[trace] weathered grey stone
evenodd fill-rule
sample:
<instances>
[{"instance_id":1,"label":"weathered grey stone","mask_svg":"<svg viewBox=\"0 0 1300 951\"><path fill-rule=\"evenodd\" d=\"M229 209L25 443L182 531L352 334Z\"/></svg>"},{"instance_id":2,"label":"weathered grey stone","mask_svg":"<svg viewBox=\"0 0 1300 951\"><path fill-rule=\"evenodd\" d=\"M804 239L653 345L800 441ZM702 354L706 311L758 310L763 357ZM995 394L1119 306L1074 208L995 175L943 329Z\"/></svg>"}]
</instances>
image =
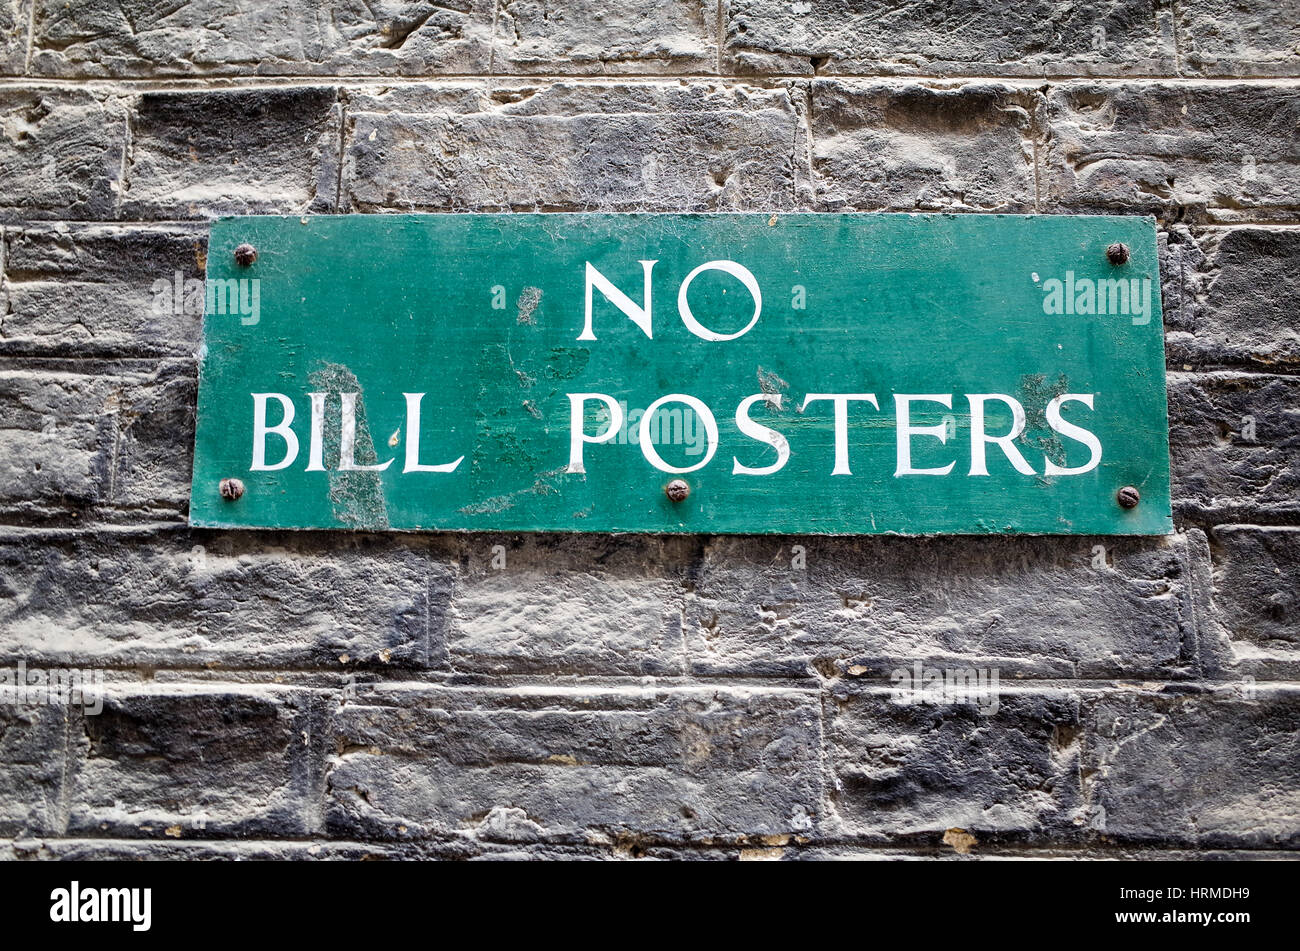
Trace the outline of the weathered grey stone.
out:
<instances>
[{"instance_id":1,"label":"weathered grey stone","mask_svg":"<svg viewBox=\"0 0 1300 951\"><path fill-rule=\"evenodd\" d=\"M171 827L165 840L95 838L61 839L32 837L0 842L0 860L55 861L407 861L485 860L496 861L527 860L584 860L620 857L657 858L668 849L644 848L644 855L616 854L614 846L566 846L541 843L525 845L485 842L468 835L409 842L335 842L319 838L314 840L251 840L207 839L208 831L183 824ZM737 850L715 856L705 849L690 853L688 858L734 857Z\"/></svg>"},{"instance_id":2,"label":"weathered grey stone","mask_svg":"<svg viewBox=\"0 0 1300 951\"><path fill-rule=\"evenodd\" d=\"M994 4L972 0L925 0L919 3L896 0L819 0L815 3L777 0L724 0L726 67L738 73L853 73L899 75L977 76L1140 75L1175 73L1172 9L1157 0L1108 0L1080 5L1028 0Z\"/></svg>"},{"instance_id":3,"label":"weathered grey stone","mask_svg":"<svg viewBox=\"0 0 1300 951\"><path fill-rule=\"evenodd\" d=\"M697 83L602 85L559 83L551 85L494 88L490 97L443 89L379 91L353 96L348 108L343 211L497 210L632 211L780 210L792 207L804 162L800 123L788 90L722 86Z\"/></svg>"},{"instance_id":4,"label":"weathered grey stone","mask_svg":"<svg viewBox=\"0 0 1300 951\"><path fill-rule=\"evenodd\" d=\"M124 508L149 508L182 509L188 508L197 390L194 364L173 361L161 364L136 386L125 388L116 409L118 427L112 462L112 478L108 494L109 502Z\"/></svg>"},{"instance_id":5,"label":"weathered grey stone","mask_svg":"<svg viewBox=\"0 0 1300 951\"><path fill-rule=\"evenodd\" d=\"M1214 570L1213 616L1222 635L1218 641L1206 640L1206 665L1228 678L1241 677L1300 679L1300 528L1223 525L1214 527L1210 533Z\"/></svg>"},{"instance_id":6,"label":"weathered grey stone","mask_svg":"<svg viewBox=\"0 0 1300 951\"><path fill-rule=\"evenodd\" d=\"M1193 253L1199 253L1194 244L1189 227L1182 225L1167 226L1157 225L1156 241L1167 368L1173 368L1177 366L1169 339L1176 329L1188 323L1182 315L1188 305L1182 271L1186 265L1190 243Z\"/></svg>"},{"instance_id":7,"label":"weathered grey stone","mask_svg":"<svg viewBox=\"0 0 1300 951\"><path fill-rule=\"evenodd\" d=\"M260 0L249 5L206 0L183 4L117 4L94 0L37 0L31 71L34 75L65 77L96 76L117 77L295 75L411 75L485 72L489 65L493 5L491 0L442 0L438 2L391 0Z\"/></svg>"},{"instance_id":8,"label":"weathered grey stone","mask_svg":"<svg viewBox=\"0 0 1300 951\"><path fill-rule=\"evenodd\" d=\"M0 506L22 508L38 505L83 506L100 502L106 497L113 462L112 451L117 429L115 410L124 387L131 385L130 378L31 370L0 363L0 420Z\"/></svg>"},{"instance_id":9,"label":"weathered grey stone","mask_svg":"<svg viewBox=\"0 0 1300 951\"><path fill-rule=\"evenodd\" d=\"M1042 108L1042 96L1038 91L983 84L938 88L927 86L829 80L818 80L811 83L812 159L819 208L838 210L1023 212L1035 210L1035 118Z\"/></svg>"},{"instance_id":10,"label":"weathered grey stone","mask_svg":"<svg viewBox=\"0 0 1300 951\"><path fill-rule=\"evenodd\" d=\"M3 312L0 353L91 356L148 356L193 354L199 345L202 311L201 295L176 307L174 286L202 280L206 261L206 231L183 226L127 227L57 223L4 228L3 271L0 283L0 308ZM168 286L161 294L153 288L159 280Z\"/></svg>"},{"instance_id":11,"label":"weathered grey stone","mask_svg":"<svg viewBox=\"0 0 1300 951\"><path fill-rule=\"evenodd\" d=\"M364 536L233 534L194 532L179 528L47 532L11 528L0 534L0 559L5 597L0 603L0 656L54 665L300 668L313 667L339 671L438 667L445 664L444 616L451 587L450 568L418 549L394 540Z\"/></svg>"},{"instance_id":12,"label":"weathered grey stone","mask_svg":"<svg viewBox=\"0 0 1300 951\"><path fill-rule=\"evenodd\" d=\"M1091 843L1065 848L978 846L965 855L942 842L932 847L871 848L852 844L810 845L793 836L769 836L752 845L684 847L629 837L602 846L491 843L467 836L409 842L358 843L322 840L228 840L174 841L85 838L25 838L0 840L0 861L157 861L161 860L286 861L468 860L473 861L576 861L599 859L663 861L667 860L714 861L920 861L1021 860L1076 861L1080 859L1186 861L1294 861L1294 851L1254 849L1164 849L1157 846L1098 846Z\"/></svg>"},{"instance_id":13,"label":"weathered grey stone","mask_svg":"<svg viewBox=\"0 0 1300 951\"><path fill-rule=\"evenodd\" d=\"M0 431L0 508L19 513L38 509L75 512L93 505L114 504L130 508L183 508L188 502L194 423L195 371L192 362L154 362L118 362L99 368L76 363L78 372L66 372L61 364L14 365L0 361L0 405L7 409Z\"/></svg>"},{"instance_id":14,"label":"weathered grey stone","mask_svg":"<svg viewBox=\"0 0 1300 951\"><path fill-rule=\"evenodd\" d=\"M301 87L199 92L153 92L140 95L132 117L131 143L123 190L122 215L129 219L180 219L235 214L328 212L335 210L338 172L337 157L342 110L333 87Z\"/></svg>"},{"instance_id":15,"label":"weathered grey stone","mask_svg":"<svg viewBox=\"0 0 1300 951\"><path fill-rule=\"evenodd\" d=\"M68 784L68 831L74 834L130 837L175 838L200 831L211 837L258 835L293 837L313 831L313 804L318 793L319 717L313 708L319 699L309 692L285 688L226 686L218 688L161 685L107 690L101 713L79 716L79 756Z\"/></svg>"},{"instance_id":16,"label":"weathered grey stone","mask_svg":"<svg viewBox=\"0 0 1300 951\"><path fill-rule=\"evenodd\" d=\"M1090 699L1085 710L1086 746L1081 765L1086 803L1080 816L1086 827L1114 842L1147 842L1190 847L1296 848L1300 843L1300 691L1293 685L1260 685L1250 698L1234 685L1212 693L1149 688L1109 692Z\"/></svg>"},{"instance_id":17,"label":"weathered grey stone","mask_svg":"<svg viewBox=\"0 0 1300 951\"><path fill-rule=\"evenodd\" d=\"M62 782L66 767L67 742L63 707L39 703L23 689L0 685L0 836L22 836L61 832L63 823ZM0 666L11 673L17 669L7 663Z\"/></svg>"},{"instance_id":18,"label":"weathered grey stone","mask_svg":"<svg viewBox=\"0 0 1300 951\"><path fill-rule=\"evenodd\" d=\"M981 842L1058 839L1072 835L1073 817L1079 808L1080 700L1074 692L1003 684L995 712L988 716L975 704L939 705L897 702L904 695L889 688L844 686L834 691L835 704L828 707L826 738L828 764L834 776L831 803L839 832L869 839L911 839L939 846L948 830L975 837L973 842L955 839L959 846L974 849Z\"/></svg>"},{"instance_id":19,"label":"weathered grey stone","mask_svg":"<svg viewBox=\"0 0 1300 951\"><path fill-rule=\"evenodd\" d=\"M0 149L4 150L0 167L0 221L12 222L27 219L101 219L114 217L119 203L127 133L127 107L124 100L75 89L25 89L6 87L0 90Z\"/></svg>"},{"instance_id":20,"label":"weathered grey stone","mask_svg":"<svg viewBox=\"0 0 1300 951\"><path fill-rule=\"evenodd\" d=\"M717 538L710 541L688 602L685 625L692 667L697 675L808 677L816 674L883 679L916 663L999 668L1001 678L1034 677L1187 676L1195 671L1194 636L1198 594L1189 561L1197 556L1183 535L1152 539L1095 538L983 539L816 538L802 539ZM791 567L797 555L807 568Z\"/></svg>"},{"instance_id":21,"label":"weathered grey stone","mask_svg":"<svg viewBox=\"0 0 1300 951\"><path fill-rule=\"evenodd\" d=\"M1300 399L1300 378L1283 376L1224 371L1201 374L1170 373L1168 380L1174 509L1195 517L1232 521L1254 521L1261 517L1292 519L1300 512L1300 415L1294 411Z\"/></svg>"},{"instance_id":22,"label":"weathered grey stone","mask_svg":"<svg viewBox=\"0 0 1300 951\"><path fill-rule=\"evenodd\" d=\"M684 674L686 663L682 624L682 581L696 546L689 540L669 537L542 536L509 539L502 536L470 536L470 569L461 573L448 619L448 643L452 664L456 670L489 673L576 674L671 676Z\"/></svg>"},{"instance_id":23,"label":"weathered grey stone","mask_svg":"<svg viewBox=\"0 0 1300 951\"><path fill-rule=\"evenodd\" d=\"M18 75L23 72L26 60L28 32L30 17L30 5L35 0L0 0L0 74L9 75Z\"/></svg>"},{"instance_id":24,"label":"weathered grey stone","mask_svg":"<svg viewBox=\"0 0 1300 951\"><path fill-rule=\"evenodd\" d=\"M1300 268L1300 232L1286 228L1255 227L1192 229L1182 227L1171 230L1163 259L1167 354L1171 368L1234 366L1261 370L1288 369L1300 366L1300 333L1294 316L1300 309L1300 291L1294 279Z\"/></svg>"},{"instance_id":25,"label":"weathered grey stone","mask_svg":"<svg viewBox=\"0 0 1300 951\"><path fill-rule=\"evenodd\" d=\"M1300 201L1300 91L1294 88L1140 81L1122 84L1070 83L1049 91L1050 132L1046 148L1041 150L1042 210L1056 212L1148 213L1171 221L1296 221Z\"/></svg>"},{"instance_id":26,"label":"weathered grey stone","mask_svg":"<svg viewBox=\"0 0 1300 951\"><path fill-rule=\"evenodd\" d=\"M348 861L386 860L405 857L394 847L379 844L260 840L248 841L207 839L207 830L195 828L192 819L190 823L170 827L172 831L164 840L96 838L29 838L0 843L0 860L55 861ZM438 855L442 858L454 857L450 855Z\"/></svg>"},{"instance_id":27,"label":"weathered grey stone","mask_svg":"<svg viewBox=\"0 0 1300 951\"><path fill-rule=\"evenodd\" d=\"M326 783L325 827L332 835L396 840L462 829L522 843L550 840L600 844L627 832L662 839L700 841L809 832L815 825L820 804L818 701L812 693L788 690L664 688L655 686L491 689L448 689L385 684L340 708L334 718L335 756L330 759Z\"/></svg>"},{"instance_id":28,"label":"weathered grey stone","mask_svg":"<svg viewBox=\"0 0 1300 951\"><path fill-rule=\"evenodd\" d=\"M555 74L715 73L718 66L717 41L717 5L715 0L630 0L620 3L609 2L556 4L542 0L502 0L497 9L497 42L492 63L498 72Z\"/></svg>"},{"instance_id":29,"label":"weathered grey stone","mask_svg":"<svg viewBox=\"0 0 1300 951\"><path fill-rule=\"evenodd\" d=\"M1293 0L1236 0L1231 5L1209 0L1179 0L1177 7L1178 41L1180 64L1185 73L1209 76L1300 76L1300 19Z\"/></svg>"}]
</instances>

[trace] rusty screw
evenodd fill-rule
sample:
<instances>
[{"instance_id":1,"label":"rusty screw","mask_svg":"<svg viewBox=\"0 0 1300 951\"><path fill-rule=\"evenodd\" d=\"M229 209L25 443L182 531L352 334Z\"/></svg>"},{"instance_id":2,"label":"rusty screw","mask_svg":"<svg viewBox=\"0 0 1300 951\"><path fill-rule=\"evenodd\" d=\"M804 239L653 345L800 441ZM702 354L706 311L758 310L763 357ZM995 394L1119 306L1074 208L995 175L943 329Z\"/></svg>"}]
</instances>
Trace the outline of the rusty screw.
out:
<instances>
[{"instance_id":1,"label":"rusty screw","mask_svg":"<svg viewBox=\"0 0 1300 951\"><path fill-rule=\"evenodd\" d=\"M1131 509L1137 506L1140 500L1140 495L1138 489L1132 486L1125 486L1118 491L1117 496L1117 500L1121 507L1127 509Z\"/></svg>"},{"instance_id":2,"label":"rusty screw","mask_svg":"<svg viewBox=\"0 0 1300 951\"><path fill-rule=\"evenodd\" d=\"M1106 255L1110 263L1117 266L1125 264L1129 259L1130 253L1129 248L1123 243L1116 242L1108 246L1106 250Z\"/></svg>"},{"instance_id":3,"label":"rusty screw","mask_svg":"<svg viewBox=\"0 0 1300 951\"><path fill-rule=\"evenodd\" d=\"M684 501L688 496L690 492L689 486L683 479L673 479L665 488L665 493L670 500L676 503Z\"/></svg>"},{"instance_id":4,"label":"rusty screw","mask_svg":"<svg viewBox=\"0 0 1300 951\"><path fill-rule=\"evenodd\" d=\"M230 502L238 499L245 493L245 487L242 481L236 478L227 478L221 480L219 484L219 492L222 497Z\"/></svg>"},{"instance_id":5,"label":"rusty screw","mask_svg":"<svg viewBox=\"0 0 1300 951\"><path fill-rule=\"evenodd\" d=\"M255 247L250 244L245 243L240 245L235 249L234 254L235 260L240 266L247 267L252 265L257 260L257 251Z\"/></svg>"}]
</instances>

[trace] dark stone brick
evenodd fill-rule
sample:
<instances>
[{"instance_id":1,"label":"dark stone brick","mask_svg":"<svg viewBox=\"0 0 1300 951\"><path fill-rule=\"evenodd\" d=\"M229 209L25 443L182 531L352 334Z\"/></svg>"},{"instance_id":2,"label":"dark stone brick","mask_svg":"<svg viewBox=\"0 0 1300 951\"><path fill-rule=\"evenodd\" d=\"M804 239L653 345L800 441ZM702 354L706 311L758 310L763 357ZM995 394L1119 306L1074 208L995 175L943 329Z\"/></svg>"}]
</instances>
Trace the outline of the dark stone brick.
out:
<instances>
[{"instance_id":1,"label":"dark stone brick","mask_svg":"<svg viewBox=\"0 0 1300 951\"><path fill-rule=\"evenodd\" d=\"M941 705L896 702L902 694L887 688L847 688L837 692L827 722L827 756L834 778L832 802L843 833L869 839L908 840L940 846L949 830L947 845L974 849L998 841L1040 841L1072 836L1079 805L1080 700L1073 692L1003 684L996 708L980 703ZM973 835L973 843L954 836Z\"/></svg>"},{"instance_id":2,"label":"dark stone brick","mask_svg":"<svg viewBox=\"0 0 1300 951\"><path fill-rule=\"evenodd\" d=\"M1294 316L1300 308L1300 293L1294 277L1300 269L1300 232L1285 228L1242 227L1227 229L1176 229L1169 234L1162 267L1167 279L1164 289L1168 356L1172 370L1184 365L1197 368L1233 367L1267 371L1292 370L1300 366L1300 336Z\"/></svg>"},{"instance_id":3,"label":"dark stone brick","mask_svg":"<svg viewBox=\"0 0 1300 951\"><path fill-rule=\"evenodd\" d=\"M465 830L496 841L610 843L629 833L656 839L698 841L811 832L820 807L818 703L813 694L786 690L600 687L450 690L395 685L380 687L338 710L333 727L337 753L328 766L326 828L335 836L388 839Z\"/></svg>"},{"instance_id":4,"label":"dark stone brick","mask_svg":"<svg viewBox=\"0 0 1300 951\"><path fill-rule=\"evenodd\" d=\"M165 838L201 831L211 837L259 835L290 838L312 831L311 806L318 782L313 761L313 694L279 687L193 686L108 690L101 713L82 717L81 756L71 783L69 829L73 834Z\"/></svg>"},{"instance_id":5,"label":"dark stone brick","mask_svg":"<svg viewBox=\"0 0 1300 951\"><path fill-rule=\"evenodd\" d=\"M1293 410L1300 398L1300 377L1225 372L1169 375L1170 444L1175 511L1192 517L1249 522L1260 518L1293 520L1300 514L1300 416Z\"/></svg>"},{"instance_id":6,"label":"dark stone brick","mask_svg":"<svg viewBox=\"0 0 1300 951\"><path fill-rule=\"evenodd\" d=\"M1246 220L1295 221L1300 202L1300 90L1289 87L1152 82L1105 84L1075 82L1052 89L1049 94L1049 134L1046 149L1040 150L1043 210L1062 213L1153 214L1172 223L1183 220L1221 222Z\"/></svg>"},{"instance_id":7,"label":"dark stone brick","mask_svg":"<svg viewBox=\"0 0 1300 951\"><path fill-rule=\"evenodd\" d=\"M575 3L558 5L539 0L502 0L497 9L497 43L493 62L501 72L517 74L562 74L715 73L718 65L716 30L717 10L716 0L626 0L620 3Z\"/></svg>"},{"instance_id":8,"label":"dark stone brick","mask_svg":"<svg viewBox=\"0 0 1300 951\"><path fill-rule=\"evenodd\" d=\"M203 305L175 307L174 298L153 290L157 281L174 287L179 272L181 285L204 278L207 237L205 231L192 227L131 227L53 224L4 228L3 281L0 285L0 307L5 308L0 353L90 356L150 356L192 354L199 345Z\"/></svg>"},{"instance_id":9,"label":"dark stone brick","mask_svg":"<svg viewBox=\"0 0 1300 951\"><path fill-rule=\"evenodd\" d=\"M130 219L186 219L238 214L293 214L334 211L336 202L339 132L342 110L333 87L308 87L218 91L146 93L140 96L132 119L131 146L122 206L123 216Z\"/></svg>"},{"instance_id":10,"label":"dark stone brick","mask_svg":"<svg viewBox=\"0 0 1300 951\"><path fill-rule=\"evenodd\" d=\"M491 0L454 0L362 3L345 0L260 0L251 4L233 4L219 0L197 0L182 4L120 4L98 0L37 0L32 61L33 75L60 77L253 76L302 75L409 75L486 72L489 65L493 5Z\"/></svg>"},{"instance_id":11,"label":"dark stone brick","mask_svg":"<svg viewBox=\"0 0 1300 951\"><path fill-rule=\"evenodd\" d=\"M1217 526L1209 533L1214 564L1214 615L1220 639L1207 642L1207 666L1218 670L1221 676L1297 679L1300 674L1300 527Z\"/></svg>"},{"instance_id":12,"label":"dark stone brick","mask_svg":"<svg viewBox=\"0 0 1300 951\"><path fill-rule=\"evenodd\" d=\"M22 73L25 65L30 14L30 5L36 0L0 0L0 73L7 75L18 75Z\"/></svg>"},{"instance_id":13,"label":"dark stone brick","mask_svg":"<svg viewBox=\"0 0 1300 951\"><path fill-rule=\"evenodd\" d=\"M631 211L778 210L792 208L803 165L792 158L792 144L800 141L802 125L787 89L730 88L686 82L620 85L556 84L537 87L498 87L483 99L459 90L408 87L350 98L344 173L343 211L498 211L502 210Z\"/></svg>"},{"instance_id":14,"label":"dark stone brick","mask_svg":"<svg viewBox=\"0 0 1300 951\"><path fill-rule=\"evenodd\" d=\"M43 362L31 364L0 363L0 406L7 407L0 435L0 509L19 514L48 512L77 513L98 505L117 505L135 509L160 508L176 511L187 506L194 427L195 369L191 362L109 364L104 373L83 372L91 368L77 363L78 372L65 372L64 364Z\"/></svg>"},{"instance_id":15,"label":"dark stone brick","mask_svg":"<svg viewBox=\"0 0 1300 951\"><path fill-rule=\"evenodd\" d=\"M684 538L592 535L507 537L469 536L470 565L459 577L447 634L451 659L456 670L498 674L575 674L649 676L680 676L687 666L682 632L683 578L696 546ZM499 554L505 567L492 567Z\"/></svg>"},{"instance_id":16,"label":"dark stone brick","mask_svg":"<svg viewBox=\"0 0 1300 951\"><path fill-rule=\"evenodd\" d=\"M417 548L393 539L352 536L191 532L181 529L42 532L12 529L0 536L0 559L5 597L0 603L0 656L52 663L198 667L321 668L343 672L361 668L425 668L445 665L445 612L451 589L451 570Z\"/></svg>"},{"instance_id":17,"label":"dark stone brick","mask_svg":"<svg viewBox=\"0 0 1300 951\"><path fill-rule=\"evenodd\" d=\"M1237 686L1210 693L1144 689L1108 692L1090 699L1085 712L1087 748L1082 758L1086 827L1110 841L1204 848L1296 848L1300 843L1300 691L1291 685L1253 688L1245 693Z\"/></svg>"},{"instance_id":18,"label":"dark stone brick","mask_svg":"<svg viewBox=\"0 0 1300 951\"><path fill-rule=\"evenodd\" d=\"M1158 0L1104 0L1083 4L1056 3L1049 0L1018 0L993 4L972 0L819 0L815 3L778 0L724 0L726 67L738 73L860 73L893 75L988 76L1125 75L1174 74L1173 11Z\"/></svg>"},{"instance_id":19,"label":"dark stone brick","mask_svg":"<svg viewBox=\"0 0 1300 951\"><path fill-rule=\"evenodd\" d=\"M818 80L811 84L812 158L819 207L831 210L1031 212L1035 208L1034 119L1042 109L1042 97L1037 91L982 84L946 88L894 83Z\"/></svg>"},{"instance_id":20,"label":"dark stone brick","mask_svg":"<svg viewBox=\"0 0 1300 951\"><path fill-rule=\"evenodd\" d=\"M1230 4L1206 0L1178 0L1177 12L1180 64L1186 73L1207 76L1300 76L1300 18L1291 0L1235 0Z\"/></svg>"},{"instance_id":21,"label":"dark stone brick","mask_svg":"<svg viewBox=\"0 0 1300 951\"><path fill-rule=\"evenodd\" d=\"M127 132L128 111L124 101L74 89L23 89L10 86L0 90L0 126L5 132L0 170L0 222L67 218L96 220L115 217L119 206Z\"/></svg>"},{"instance_id":22,"label":"dark stone brick","mask_svg":"<svg viewBox=\"0 0 1300 951\"><path fill-rule=\"evenodd\" d=\"M0 686L0 836L23 836L62 832L64 820L62 800L66 767L67 734L63 707L28 702L28 694L10 686ZM16 675L16 664L2 663L0 667L12 678Z\"/></svg>"},{"instance_id":23,"label":"dark stone brick","mask_svg":"<svg viewBox=\"0 0 1300 951\"><path fill-rule=\"evenodd\" d=\"M699 675L750 676L813 676L818 673L879 679L919 661L945 666L997 665L1005 677L1187 676L1195 670L1193 650L1198 593L1192 563L1203 555L1181 535L1162 540L1083 537L1028 539L912 539L866 538L767 539L719 538L710 542L687 602L686 629L693 670ZM806 569L792 568L791 543L802 546Z\"/></svg>"}]
</instances>

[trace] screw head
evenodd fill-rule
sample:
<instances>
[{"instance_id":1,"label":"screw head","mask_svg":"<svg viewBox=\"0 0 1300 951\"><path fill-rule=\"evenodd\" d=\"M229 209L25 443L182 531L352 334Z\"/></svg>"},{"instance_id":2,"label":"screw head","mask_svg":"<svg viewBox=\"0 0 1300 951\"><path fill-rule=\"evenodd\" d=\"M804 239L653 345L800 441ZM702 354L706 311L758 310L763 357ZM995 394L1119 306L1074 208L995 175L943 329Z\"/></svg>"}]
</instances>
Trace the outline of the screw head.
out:
<instances>
[{"instance_id":1,"label":"screw head","mask_svg":"<svg viewBox=\"0 0 1300 951\"><path fill-rule=\"evenodd\" d=\"M682 479L674 479L666 486L664 491L668 498L675 503L683 501L689 496L690 488L688 484Z\"/></svg>"},{"instance_id":2,"label":"screw head","mask_svg":"<svg viewBox=\"0 0 1300 951\"><path fill-rule=\"evenodd\" d=\"M1106 255L1109 261L1113 265L1123 265L1129 260L1130 254L1128 246L1122 243L1117 242L1109 245L1106 250Z\"/></svg>"},{"instance_id":3,"label":"screw head","mask_svg":"<svg viewBox=\"0 0 1300 951\"><path fill-rule=\"evenodd\" d=\"M250 244L245 243L239 245L234 252L234 256L236 261L240 266L247 267L252 265L257 260L257 251L255 247Z\"/></svg>"},{"instance_id":4,"label":"screw head","mask_svg":"<svg viewBox=\"0 0 1300 951\"><path fill-rule=\"evenodd\" d=\"M219 486L219 492L221 497L229 501L233 501L238 499L245 493L245 487L242 481L236 478L225 478L220 481Z\"/></svg>"},{"instance_id":5,"label":"screw head","mask_svg":"<svg viewBox=\"0 0 1300 951\"><path fill-rule=\"evenodd\" d=\"M1117 496L1117 500L1120 506L1126 509L1131 509L1138 505L1140 500L1140 495L1138 489L1132 486L1125 486L1118 491Z\"/></svg>"}]
</instances>

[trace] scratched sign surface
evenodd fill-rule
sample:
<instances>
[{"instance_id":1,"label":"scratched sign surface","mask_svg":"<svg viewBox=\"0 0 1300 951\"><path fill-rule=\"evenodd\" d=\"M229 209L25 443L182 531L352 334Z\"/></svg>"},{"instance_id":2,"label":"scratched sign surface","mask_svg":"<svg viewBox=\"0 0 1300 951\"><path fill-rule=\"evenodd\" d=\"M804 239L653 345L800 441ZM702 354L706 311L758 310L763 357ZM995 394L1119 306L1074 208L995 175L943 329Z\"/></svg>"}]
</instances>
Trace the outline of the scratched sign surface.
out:
<instances>
[{"instance_id":1,"label":"scratched sign surface","mask_svg":"<svg viewBox=\"0 0 1300 951\"><path fill-rule=\"evenodd\" d=\"M743 533L1031 533L1156 534L1170 531L1169 469L1162 327L1154 224L1143 218L943 215L612 215L513 214L230 218L213 223L209 248L191 522L224 527ZM1138 490L1136 506L1119 502L1128 487Z\"/></svg>"}]
</instances>

